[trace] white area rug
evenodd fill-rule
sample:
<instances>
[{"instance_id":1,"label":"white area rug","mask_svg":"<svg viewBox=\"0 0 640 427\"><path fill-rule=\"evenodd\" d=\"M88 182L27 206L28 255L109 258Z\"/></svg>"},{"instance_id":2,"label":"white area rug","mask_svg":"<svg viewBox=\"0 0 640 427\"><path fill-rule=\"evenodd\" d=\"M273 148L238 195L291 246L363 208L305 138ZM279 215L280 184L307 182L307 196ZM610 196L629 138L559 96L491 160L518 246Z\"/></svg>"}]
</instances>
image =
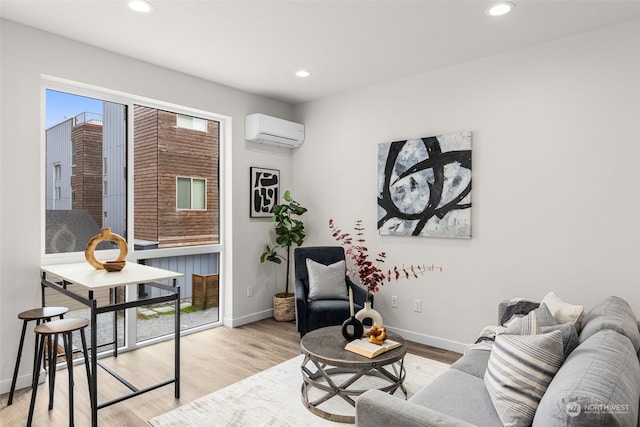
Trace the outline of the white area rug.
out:
<instances>
[{"instance_id":1,"label":"white area rug","mask_svg":"<svg viewBox=\"0 0 640 427\"><path fill-rule=\"evenodd\" d=\"M150 424L156 427L174 427L191 426L204 427L223 426L246 427L266 426L299 427L345 426L345 424L328 421L310 412L304 405L301 398L302 376L300 366L303 360L303 354L280 364L150 420ZM450 365L408 354L405 359L406 378L404 384L410 397L444 371ZM332 412L354 415L355 410L339 397L335 397L321 407ZM402 397L402 391L396 392Z\"/></svg>"}]
</instances>

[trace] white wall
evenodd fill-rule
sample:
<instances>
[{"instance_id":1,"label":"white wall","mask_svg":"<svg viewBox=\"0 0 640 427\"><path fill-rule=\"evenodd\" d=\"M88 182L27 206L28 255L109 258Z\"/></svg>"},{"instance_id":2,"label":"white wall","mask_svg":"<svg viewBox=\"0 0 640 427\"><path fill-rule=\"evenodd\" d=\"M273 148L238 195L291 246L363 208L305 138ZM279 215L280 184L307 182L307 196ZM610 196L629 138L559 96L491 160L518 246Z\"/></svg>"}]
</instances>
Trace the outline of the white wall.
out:
<instances>
[{"instance_id":1,"label":"white wall","mask_svg":"<svg viewBox=\"0 0 640 427\"><path fill-rule=\"evenodd\" d=\"M497 301L513 296L539 298L552 289L563 299L589 306L610 293L625 297L640 316L639 256L638 119L640 115L640 31L637 21L302 105L297 108L137 61L0 19L0 342L0 383L0 392L8 388L20 327L15 314L39 304L38 269L40 262L41 180L40 75L45 74L226 115L234 120L225 173L234 185L226 190L228 278L233 290L225 298L226 324L239 324L270 315L272 294L281 289L284 272L256 262L272 227L264 219L249 219L249 166L280 169L283 189L288 189L311 211L304 216L310 234L306 244L333 244L326 225L330 217L348 229L358 217L366 221L370 251L386 250L389 265L420 262L442 264L445 270L418 280L385 284L375 301L387 324L405 332L413 339L455 349L474 340L482 326L494 322ZM473 238L469 240L381 237L375 231L376 161L378 143L466 130L474 132ZM307 140L301 149L291 152L244 142L243 115L259 111L286 118L296 117L305 123ZM423 300L423 313L412 313L412 299ZM399 295L400 308L390 309L390 295ZM254 298L245 297L248 285L256 285Z\"/></svg>"},{"instance_id":2,"label":"white wall","mask_svg":"<svg viewBox=\"0 0 640 427\"><path fill-rule=\"evenodd\" d=\"M244 322L257 317L270 315L272 304L271 298L276 288L273 282L266 288L258 288L253 298L246 298L246 286L230 287L231 283L256 284L260 268L258 258L262 245L255 245L259 237L267 238L271 225L262 220L249 220L249 166L257 166L280 169L283 186L288 186L291 180L290 169L291 155L289 150L270 149L244 141L244 116L257 111L291 119L292 109L289 105L246 93L118 55L0 19L1 80L0 85L0 196L0 343L0 393L8 390L21 326L16 316L19 312L40 305L39 282L42 201L40 188L43 169L41 162L41 78L43 74L224 115L232 118L232 140L227 142L224 174L228 185L225 189L226 238L227 254L224 273L228 291L225 296L225 322L229 324ZM31 359L32 346L27 346L23 361ZM22 376L29 373L28 363L23 363Z\"/></svg>"},{"instance_id":3,"label":"white wall","mask_svg":"<svg viewBox=\"0 0 640 427\"><path fill-rule=\"evenodd\" d=\"M387 265L421 263L444 265L444 273L426 275L423 279L386 283L376 297L376 307L382 314L386 325L409 333L414 339L455 349L474 341L483 326L495 323L497 301L515 296L541 299L551 289L563 300L590 306L612 293L627 299L640 316L639 249L639 140L637 123L640 119L640 26L638 21L523 49L298 106L295 116L306 124L307 140L293 158L294 190L310 208L307 223L311 234L306 244L333 244L326 224L331 217L343 228L350 229L356 219L364 219L370 252L387 251ZM377 236L376 226L377 147L378 143L457 132L473 131L473 175L472 240ZM423 313L413 313L413 299L422 299ZM391 295L398 295L400 308L390 308Z\"/></svg>"}]
</instances>

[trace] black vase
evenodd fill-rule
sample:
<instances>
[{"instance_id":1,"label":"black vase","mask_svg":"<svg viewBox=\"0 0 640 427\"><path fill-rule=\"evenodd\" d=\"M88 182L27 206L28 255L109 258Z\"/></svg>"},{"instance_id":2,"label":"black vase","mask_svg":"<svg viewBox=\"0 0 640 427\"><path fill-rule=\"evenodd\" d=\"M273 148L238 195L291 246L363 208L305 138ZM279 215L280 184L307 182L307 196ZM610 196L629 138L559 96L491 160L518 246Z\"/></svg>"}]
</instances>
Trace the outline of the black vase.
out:
<instances>
[{"instance_id":1,"label":"black vase","mask_svg":"<svg viewBox=\"0 0 640 427\"><path fill-rule=\"evenodd\" d=\"M361 338L363 335L364 330L363 325L355 316L351 316L344 321L342 325L342 334L347 341L352 341ZM352 329L352 332L349 332L349 329Z\"/></svg>"}]
</instances>

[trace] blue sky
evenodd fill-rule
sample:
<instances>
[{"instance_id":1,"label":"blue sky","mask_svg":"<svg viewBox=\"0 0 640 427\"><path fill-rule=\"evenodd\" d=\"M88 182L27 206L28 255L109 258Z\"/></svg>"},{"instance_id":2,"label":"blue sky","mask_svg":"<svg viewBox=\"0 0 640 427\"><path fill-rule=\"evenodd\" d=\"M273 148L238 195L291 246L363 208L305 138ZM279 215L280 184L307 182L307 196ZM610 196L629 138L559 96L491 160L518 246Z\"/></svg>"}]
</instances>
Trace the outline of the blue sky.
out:
<instances>
[{"instance_id":1,"label":"blue sky","mask_svg":"<svg viewBox=\"0 0 640 427\"><path fill-rule=\"evenodd\" d=\"M102 114L102 101L97 99L89 98L51 90L47 90L46 95L46 129L66 119L74 116L83 112L89 112Z\"/></svg>"}]
</instances>

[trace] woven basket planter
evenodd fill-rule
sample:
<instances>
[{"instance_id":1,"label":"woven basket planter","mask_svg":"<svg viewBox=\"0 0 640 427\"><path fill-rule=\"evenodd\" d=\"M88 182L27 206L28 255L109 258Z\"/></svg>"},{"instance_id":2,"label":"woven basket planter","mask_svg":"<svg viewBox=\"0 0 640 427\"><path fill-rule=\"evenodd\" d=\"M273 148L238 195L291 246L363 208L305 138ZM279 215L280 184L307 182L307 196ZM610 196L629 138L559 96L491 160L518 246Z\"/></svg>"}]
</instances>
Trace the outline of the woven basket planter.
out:
<instances>
[{"instance_id":1,"label":"woven basket planter","mask_svg":"<svg viewBox=\"0 0 640 427\"><path fill-rule=\"evenodd\" d=\"M274 316L275 320L284 322L289 321L295 320L295 295L291 294L293 295L289 297L280 297L274 296L273 301Z\"/></svg>"}]
</instances>

